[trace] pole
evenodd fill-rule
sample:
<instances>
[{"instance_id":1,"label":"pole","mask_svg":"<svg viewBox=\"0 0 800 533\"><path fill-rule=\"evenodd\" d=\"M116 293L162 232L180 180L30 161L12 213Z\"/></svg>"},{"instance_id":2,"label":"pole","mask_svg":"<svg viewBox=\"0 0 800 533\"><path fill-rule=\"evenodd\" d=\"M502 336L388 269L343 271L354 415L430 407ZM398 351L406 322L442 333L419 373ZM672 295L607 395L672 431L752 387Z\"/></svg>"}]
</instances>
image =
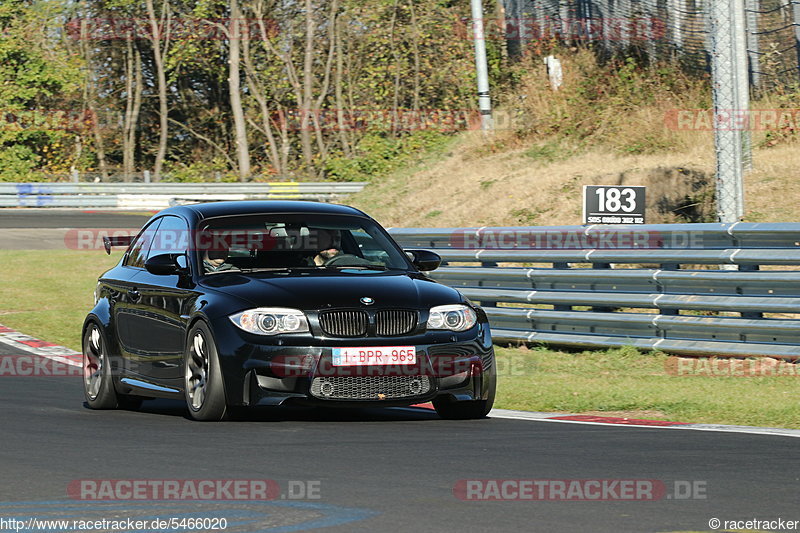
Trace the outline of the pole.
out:
<instances>
[{"instance_id":1,"label":"pole","mask_svg":"<svg viewBox=\"0 0 800 533\"><path fill-rule=\"evenodd\" d=\"M484 25L482 4L481 0L471 0L474 37L476 70L478 91L478 100L481 117L481 124L483 132L487 132L493 129L492 120L491 101L489 91L488 71L485 42Z\"/></svg>"},{"instance_id":2,"label":"pole","mask_svg":"<svg viewBox=\"0 0 800 533\"><path fill-rule=\"evenodd\" d=\"M716 160L716 188L718 217L720 222L731 223L739 221L743 207L741 200L742 158L742 140L740 123L737 119L737 109L741 105L738 96L736 46L735 40L736 10L735 5L738 0L710 0L709 5L709 24L710 32L714 125Z\"/></svg>"},{"instance_id":3,"label":"pole","mask_svg":"<svg viewBox=\"0 0 800 533\"><path fill-rule=\"evenodd\" d=\"M747 40L745 7L743 2L735 1L730 4L734 12L734 52L736 60L735 76L737 87L737 106L738 112L744 119L741 133L743 173L752 170L752 156L749 118L750 89L747 50ZM738 184L737 209L740 219L744 214L743 203L743 188L741 177Z\"/></svg>"},{"instance_id":4,"label":"pole","mask_svg":"<svg viewBox=\"0 0 800 533\"><path fill-rule=\"evenodd\" d=\"M760 88L759 41L759 22L760 0L746 0L746 21L747 43L749 64L750 78L751 85L756 93Z\"/></svg>"},{"instance_id":5,"label":"pole","mask_svg":"<svg viewBox=\"0 0 800 533\"><path fill-rule=\"evenodd\" d=\"M792 2L795 36L796 56L797 54L798 69L800 69L800 1L796 0Z\"/></svg>"}]
</instances>

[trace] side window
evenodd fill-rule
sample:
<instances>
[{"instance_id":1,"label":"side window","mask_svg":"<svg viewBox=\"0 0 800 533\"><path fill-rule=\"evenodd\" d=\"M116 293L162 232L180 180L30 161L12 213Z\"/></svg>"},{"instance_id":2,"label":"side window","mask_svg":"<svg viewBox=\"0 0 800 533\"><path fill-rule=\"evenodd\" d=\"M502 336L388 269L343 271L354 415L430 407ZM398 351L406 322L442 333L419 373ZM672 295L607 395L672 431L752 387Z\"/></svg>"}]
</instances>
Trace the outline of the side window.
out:
<instances>
[{"instance_id":1,"label":"side window","mask_svg":"<svg viewBox=\"0 0 800 533\"><path fill-rule=\"evenodd\" d=\"M159 218L154 221L145 228L133 242L128 252L123 265L138 268L144 268L144 263L153 241L154 236L163 218Z\"/></svg>"},{"instance_id":2,"label":"side window","mask_svg":"<svg viewBox=\"0 0 800 533\"><path fill-rule=\"evenodd\" d=\"M149 251L146 255L147 258L163 254L186 254L189 247L189 232L187 224L181 218L174 216L164 216Z\"/></svg>"}]
</instances>

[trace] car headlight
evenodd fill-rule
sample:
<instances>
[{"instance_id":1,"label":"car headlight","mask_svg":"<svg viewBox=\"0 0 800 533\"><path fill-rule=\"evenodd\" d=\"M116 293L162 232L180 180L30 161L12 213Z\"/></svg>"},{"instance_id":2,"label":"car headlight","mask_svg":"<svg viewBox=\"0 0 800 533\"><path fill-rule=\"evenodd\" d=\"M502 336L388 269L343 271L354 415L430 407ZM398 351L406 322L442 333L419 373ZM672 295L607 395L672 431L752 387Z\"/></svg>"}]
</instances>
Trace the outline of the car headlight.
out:
<instances>
[{"instance_id":1,"label":"car headlight","mask_svg":"<svg viewBox=\"0 0 800 533\"><path fill-rule=\"evenodd\" d=\"M437 306L430 309L430 313L426 329L433 330L465 331L473 327L477 321L477 316L474 310L467 306L459 304Z\"/></svg>"},{"instance_id":2,"label":"car headlight","mask_svg":"<svg viewBox=\"0 0 800 533\"><path fill-rule=\"evenodd\" d=\"M299 310L287 308L257 308L238 313L229 317L234 324L243 330L252 333L262 335L272 335L288 333L299 333L309 331L308 323L305 314Z\"/></svg>"}]
</instances>

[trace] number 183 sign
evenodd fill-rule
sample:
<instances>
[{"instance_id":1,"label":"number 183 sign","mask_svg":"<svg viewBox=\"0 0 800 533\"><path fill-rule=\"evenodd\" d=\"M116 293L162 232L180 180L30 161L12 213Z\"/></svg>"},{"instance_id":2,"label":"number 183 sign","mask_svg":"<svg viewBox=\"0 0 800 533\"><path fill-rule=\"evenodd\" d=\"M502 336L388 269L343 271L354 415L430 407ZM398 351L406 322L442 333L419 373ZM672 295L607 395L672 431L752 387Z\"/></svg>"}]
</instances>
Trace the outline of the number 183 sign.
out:
<instances>
[{"instance_id":1,"label":"number 183 sign","mask_svg":"<svg viewBox=\"0 0 800 533\"><path fill-rule=\"evenodd\" d=\"M616 186L584 186L583 211L584 224L645 224L645 186L632 186L628 187Z\"/></svg>"}]
</instances>

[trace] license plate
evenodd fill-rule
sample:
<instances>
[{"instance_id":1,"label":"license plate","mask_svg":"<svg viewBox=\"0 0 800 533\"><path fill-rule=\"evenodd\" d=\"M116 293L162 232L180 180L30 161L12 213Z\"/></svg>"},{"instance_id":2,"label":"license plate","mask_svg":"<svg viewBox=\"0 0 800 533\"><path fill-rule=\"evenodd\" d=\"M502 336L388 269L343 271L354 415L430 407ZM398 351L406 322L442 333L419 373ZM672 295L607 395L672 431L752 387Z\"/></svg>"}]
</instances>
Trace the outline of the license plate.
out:
<instances>
[{"instance_id":1,"label":"license plate","mask_svg":"<svg viewBox=\"0 0 800 533\"><path fill-rule=\"evenodd\" d=\"M416 352L414 346L383 346L379 347L356 347L334 348L332 353L333 359L333 366L360 366L383 365L411 365L416 364Z\"/></svg>"}]
</instances>

